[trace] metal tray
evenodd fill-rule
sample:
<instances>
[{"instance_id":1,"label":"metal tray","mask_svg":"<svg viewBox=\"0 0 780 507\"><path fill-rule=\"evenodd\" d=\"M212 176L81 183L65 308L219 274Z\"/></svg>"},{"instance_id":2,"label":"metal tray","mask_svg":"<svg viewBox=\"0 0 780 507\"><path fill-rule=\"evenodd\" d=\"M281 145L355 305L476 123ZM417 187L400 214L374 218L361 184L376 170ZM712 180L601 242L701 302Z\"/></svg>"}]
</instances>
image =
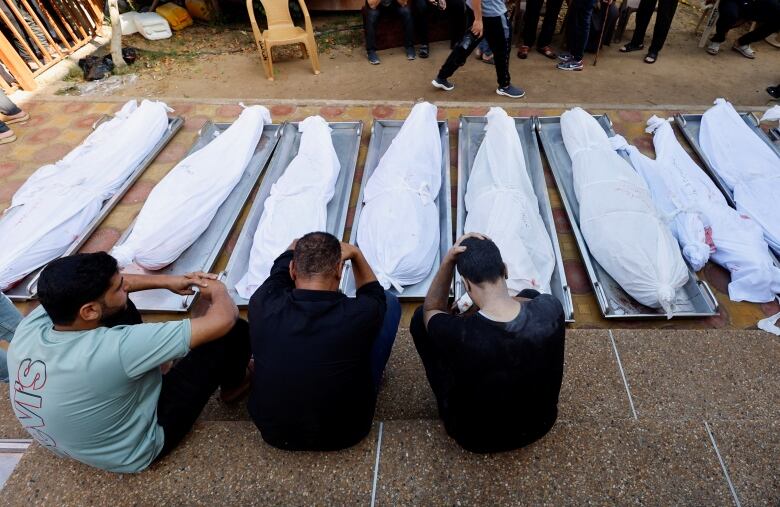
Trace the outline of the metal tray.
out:
<instances>
[{"instance_id":1,"label":"metal tray","mask_svg":"<svg viewBox=\"0 0 780 507\"><path fill-rule=\"evenodd\" d=\"M168 117L168 129L160 140L140 163L113 196L104 202L100 212L71 244L61 257L74 254L83 246L92 234L127 192L167 145L185 123L181 116ZM5 292L10 299L16 301L24 301L33 299L36 295L38 278L43 268L39 268L28 275L12 288ZM103 123L110 120L112 116L104 115L93 124L93 130Z\"/></svg>"},{"instance_id":2,"label":"metal tray","mask_svg":"<svg viewBox=\"0 0 780 507\"><path fill-rule=\"evenodd\" d=\"M552 294L560 301L564 309L567 322L574 322L573 304L570 290L567 283L551 205L548 194L536 132L535 123L531 118L514 118L516 129L523 147L526 168L538 201L539 212L551 241L556 259L556 264L550 281ZM475 158L485 135L484 129L487 124L487 118L483 116L462 116L459 125L457 204L456 221L456 237L463 235L466 217L465 196L470 175ZM455 280L455 300L459 299L465 291L460 275L456 273Z\"/></svg>"},{"instance_id":3,"label":"metal tray","mask_svg":"<svg viewBox=\"0 0 780 507\"><path fill-rule=\"evenodd\" d=\"M442 155L442 181L435 203L439 211L440 247L431 271L424 280L414 285L406 286L400 295L392 286L389 291L395 294L402 300L420 300L424 298L443 258L453 243L452 236L452 224L450 164L449 153L449 129L446 121L438 121L441 139ZM371 137L360 187L360 191L351 232L350 243L357 244L357 236L361 212L363 207L363 195L366 184L403 124L403 120L375 120L372 125ZM341 291L349 296L354 296L356 292L354 276L351 269L351 265L347 262L341 285Z\"/></svg>"},{"instance_id":4,"label":"metal tray","mask_svg":"<svg viewBox=\"0 0 780 507\"><path fill-rule=\"evenodd\" d=\"M237 294L235 286L247 271L254 235L264 210L265 201L270 194L271 188L279 179L298 152L302 134L298 130L298 122L285 125L282 137L275 151L242 229L227 265L225 282L231 296L238 306L246 308L248 301ZM327 208L327 231L341 240L344 234L350 198L360 145L363 122L330 122L332 141L341 166L340 174L336 183L336 191Z\"/></svg>"},{"instance_id":5,"label":"metal tray","mask_svg":"<svg viewBox=\"0 0 780 507\"><path fill-rule=\"evenodd\" d=\"M560 125L560 117L541 117L536 119L537 130L568 216L589 277L603 315L607 319L662 318L666 317L662 309L651 308L640 304L625 292L622 288L591 255L579 228L579 206L573 187L571 160L563 143ZM707 283L699 279L689 267L689 281L677 293L675 317L706 317L718 314L718 302ZM611 122L606 115L595 115L598 122L611 137L615 135Z\"/></svg>"},{"instance_id":6,"label":"metal tray","mask_svg":"<svg viewBox=\"0 0 780 507\"><path fill-rule=\"evenodd\" d=\"M125 272L155 275L180 275L195 271L208 271L212 269L226 241L246 202L268 162L280 136L282 130L279 125L272 124L264 127L261 139L241 179L225 201L220 207L212 221L202 235L171 264L160 271L147 271L134 264L127 266ZM130 298L141 312L187 312L197 296L181 296L164 289L155 289L131 293ZM187 156L206 146L214 138L214 134L225 130L232 124L207 122L200 131L199 135ZM134 221L123 234L116 244L120 245L126 240L134 226Z\"/></svg>"}]
</instances>

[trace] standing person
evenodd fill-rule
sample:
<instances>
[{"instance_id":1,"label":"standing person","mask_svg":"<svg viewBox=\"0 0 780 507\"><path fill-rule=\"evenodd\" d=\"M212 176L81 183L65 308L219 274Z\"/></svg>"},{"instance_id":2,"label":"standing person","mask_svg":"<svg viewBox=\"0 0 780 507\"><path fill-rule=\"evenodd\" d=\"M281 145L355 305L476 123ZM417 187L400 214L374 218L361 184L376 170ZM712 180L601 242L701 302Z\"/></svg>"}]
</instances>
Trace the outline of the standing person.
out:
<instances>
[{"instance_id":1,"label":"standing person","mask_svg":"<svg viewBox=\"0 0 780 507\"><path fill-rule=\"evenodd\" d=\"M16 140L15 133L6 125L21 122L29 120L30 116L13 103L5 94L1 89L0 92L0 144L10 143Z\"/></svg>"},{"instance_id":2,"label":"standing person","mask_svg":"<svg viewBox=\"0 0 780 507\"><path fill-rule=\"evenodd\" d=\"M368 61L373 65L379 65L381 62L377 54L376 39L376 31L379 20L383 12L388 12L392 10L396 10L402 19L405 52L408 60L415 60L416 56L414 44L414 24L410 7L407 5L408 0L367 0L367 7L364 25L367 55Z\"/></svg>"},{"instance_id":3,"label":"standing person","mask_svg":"<svg viewBox=\"0 0 780 507\"><path fill-rule=\"evenodd\" d=\"M22 318L20 313L6 296L0 292L0 381L8 383L9 377L7 363L7 351L16 329Z\"/></svg>"},{"instance_id":4,"label":"standing person","mask_svg":"<svg viewBox=\"0 0 780 507\"><path fill-rule=\"evenodd\" d=\"M545 435L555 423L564 365L565 319L562 304L553 296L526 289L515 298L509 296L506 283L507 269L494 242L478 234L469 234L459 239L443 260L427 294L423 307L417 309L411 322L410 331L438 404L439 413L448 434L467 450L474 452L495 452L511 450L527 445ZM467 292L479 311L469 316L458 316L449 314L448 293L456 266L465 283Z\"/></svg>"},{"instance_id":5,"label":"standing person","mask_svg":"<svg viewBox=\"0 0 780 507\"><path fill-rule=\"evenodd\" d=\"M748 59L755 59L755 53L751 47L751 43L760 41L780 30L780 0L721 0L719 7L719 16L716 23L716 32L711 39L706 50L710 55L717 55L720 50L720 45L726 40L726 35L740 20L757 22L756 28L740 37L734 42L732 49Z\"/></svg>"},{"instance_id":6,"label":"standing person","mask_svg":"<svg viewBox=\"0 0 780 507\"><path fill-rule=\"evenodd\" d=\"M579 71L583 70L583 58L589 35L592 16L596 0L572 0L568 7L567 22L567 44L570 52L558 55L559 62L557 66L558 70L571 71Z\"/></svg>"},{"instance_id":7,"label":"standing person","mask_svg":"<svg viewBox=\"0 0 780 507\"><path fill-rule=\"evenodd\" d=\"M522 98L526 93L520 88L512 85L509 70L509 57L511 45L511 29L504 0L466 0L466 15L468 27L460 42L456 45L432 82L434 87L447 91L454 90L454 85L447 79L454 74L457 69L465 64L468 56L478 47L484 36L493 52L498 84L496 94L512 98Z\"/></svg>"},{"instance_id":8,"label":"standing person","mask_svg":"<svg viewBox=\"0 0 780 507\"><path fill-rule=\"evenodd\" d=\"M517 57L521 59L526 59L531 49L535 43L538 52L548 58L553 59L557 59L557 54L551 46L551 44L562 5L563 0L547 0L546 5L546 10L541 30L537 41L536 34L539 20L544 0L528 0L526 4L526 11L524 17L524 26L522 36L523 44L518 47Z\"/></svg>"},{"instance_id":9,"label":"standing person","mask_svg":"<svg viewBox=\"0 0 780 507\"><path fill-rule=\"evenodd\" d=\"M636 16L636 27L631 41L620 49L620 51L626 53L644 49L644 37L652 15L657 5L656 18L651 44L647 54L644 59L644 63L653 64L657 60L658 55L664 44L672 23L676 10L678 4L678 0L641 0L638 9Z\"/></svg>"},{"instance_id":10,"label":"standing person","mask_svg":"<svg viewBox=\"0 0 780 507\"><path fill-rule=\"evenodd\" d=\"M247 322L238 319L238 310L224 286L213 274L197 273L181 276L119 274L116 260L105 252L67 256L51 262L43 269L38 282L40 305L19 323L8 351L8 364L11 380L11 404L18 420L38 443L62 457L69 457L91 466L115 472L139 472L174 449L186 435L218 386L224 401L232 401L248 389L247 369L250 352ZM199 286L201 297L210 302L207 312L199 318L146 324L128 297L129 292L159 288L182 294L193 294L192 286ZM169 361L182 358L172 369Z\"/></svg>"},{"instance_id":11,"label":"standing person","mask_svg":"<svg viewBox=\"0 0 780 507\"><path fill-rule=\"evenodd\" d=\"M250 298L249 309L250 334L255 365L249 411L264 440L272 446L289 450L329 451L352 447L370 432L379 387L397 332L401 311L397 298L383 289L358 247L342 243L330 233L314 232L300 238L275 260L269 276ZM350 259L357 289L356 297L350 298L339 291L343 264Z\"/></svg>"}]
</instances>

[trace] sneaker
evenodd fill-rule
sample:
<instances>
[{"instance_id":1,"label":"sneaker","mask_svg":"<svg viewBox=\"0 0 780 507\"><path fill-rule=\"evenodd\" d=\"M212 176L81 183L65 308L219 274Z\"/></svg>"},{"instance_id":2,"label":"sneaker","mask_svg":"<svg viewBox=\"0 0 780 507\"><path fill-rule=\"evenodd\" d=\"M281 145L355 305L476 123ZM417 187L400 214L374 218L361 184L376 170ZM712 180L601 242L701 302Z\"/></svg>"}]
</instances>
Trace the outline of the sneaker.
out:
<instances>
[{"instance_id":1,"label":"sneaker","mask_svg":"<svg viewBox=\"0 0 780 507\"><path fill-rule=\"evenodd\" d=\"M767 87L766 91L772 98L776 99L780 99L780 85L776 86L773 86Z\"/></svg>"},{"instance_id":2,"label":"sneaker","mask_svg":"<svg viewBox=\"0 0 780 507\"><path fill-rule=\"evenodd\" d=\"M381 62L376 52L377 51L367 51L367 56L369 63L373 65L377 65L381 63Z\"/></svg>"},{"instance_id":3,"label":"sneaker","mask_svg":"<svg viewBox=\"0 0 780 507\"><path fill-rule=\"evenodd\" d=\"M418 52L419 57L424 59L429 57L429 46L426 44L422 44Z\"/></svg>"},{"instance_id":4,"label":"sneaker","mask_svg":"<svg viewBox=\"0 0 780 507\"><path fill-rule=\"evenodd\" d=\"M446 79L441 78L437 77L430 83L435 87L446 91L450 91L454 89L454 85Z\"/></svg>"},{"instance_id":5,"label":"sneaker","mask_svg":"<svg viewBox=\"0 0 780 507\"><path fill-rule=\"evenodd\" d=\"M583 70L583 64L582 60L576 60L572 58L571 59L558 63L557 69L567 71L579 71Z\"/></svg>"},{"instance_id":6,"label":"sneaker","mask_svg":"<svg viewBox=\"0 0 780 507\"><path fill-rule=\"evenodd\" d=\"M563 52L557 55L557 57L558 61L563 62L570 60L572 57L571 53L567 52Z\"/></svg>"},{"instance_id":7,"label":"sneaker","mask_svg":"<svg viewBox=\"0 0 780 507\"><path fill-rule=\"evenodd\" d=\"M711 55L717 55L719 52L721 43L717 42L710 41L706 49L706 52Z\"/></svg>"},{"instance_id":8,"label":"sneaker","mask_svg":"<svg viewBox=\"0 0 780 507\"><path fill-rule=\"evenodd\" d=\"M732 48L732 49L739 53L743 56L749 59L755 59L755 53L752 49L749 44L745 45L740 45L736 41Z\"/></svg>"},{"instance_id":9,"label":"sneaker","mask_svg":"<svg viewBox=\"0 0 780 507\"><path fill-rule=\"evenodd\" d=\"M505 87L501 87L496 89L496 94L504 96L518 99L525 96L525 92L520 88L513 86L511 84Z\"/></svg>"},{"instance_id":10,"label":"sneaker","mask_svg":"<svg viewBox=\"0 0 780 507\"><path fill-rule=\"evenodd\" d=\"M415 60L416 58L416 52L414 47L408 47L406 48L405 48L407 60Z\"/></svg>"}]
</instances>

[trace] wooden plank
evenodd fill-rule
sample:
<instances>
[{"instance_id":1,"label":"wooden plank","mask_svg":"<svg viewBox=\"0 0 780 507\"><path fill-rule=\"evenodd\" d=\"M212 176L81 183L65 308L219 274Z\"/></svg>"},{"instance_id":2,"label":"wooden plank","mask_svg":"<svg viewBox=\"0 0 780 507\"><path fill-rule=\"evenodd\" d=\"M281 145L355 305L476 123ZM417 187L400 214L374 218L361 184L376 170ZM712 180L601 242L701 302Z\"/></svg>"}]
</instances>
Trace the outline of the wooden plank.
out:
<instances>
[{"instance_id":1,"label":"wooden plank","mask_svg":"<svg viewBox=\"0 0 780 507\"><path fill-rule=\"evenodd\" d=\"M0 21L3 21L8 28L16 39L23 47L25 51L29 54L34 63L40 67L44 64L39 60L32 49L27 43L24 36L18 32L14 25L9 18L8 18L3 10L0 10ZM16 53L15 48L12 52ZM11 46L12 50L14 48Z\"/></svg>"},{"instance_id":2,"label":"wooden plank","mask_svg":"<svg viewBox=\"0 0 780 507\"><path fill-rule=\"evenodd\" d=\"M47 49L42 44L35 33L32 30L23 16L20 11L13 2L7 1L6 4L9 7L16 17L21 25L35 44L40 50L46 63L50 62L53 58Z\"/></svg>"},{"instance_id":3,"label":"wooden plank","mask_svg":"<svg viewBox=\"0 0 780 507\"><path fill-rule=\"evenodd\" d=\"M27 65L18 54L6 37L0 32L0 60L6 66L17 81L22 89L29 91L35 90L37 86L32 73Z\"/></svg>"}]
</instances>

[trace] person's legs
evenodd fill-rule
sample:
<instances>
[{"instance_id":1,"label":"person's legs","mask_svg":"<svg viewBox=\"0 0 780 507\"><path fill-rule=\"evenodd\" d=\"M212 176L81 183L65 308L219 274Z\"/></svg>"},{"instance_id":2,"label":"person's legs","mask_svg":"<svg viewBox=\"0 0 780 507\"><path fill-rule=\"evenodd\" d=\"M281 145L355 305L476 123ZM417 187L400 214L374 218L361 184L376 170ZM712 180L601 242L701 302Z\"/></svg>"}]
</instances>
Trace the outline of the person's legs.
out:
<instances>
[{"instance_id":1,"label":"person's legs","mask_svg":"<svg viewBox=\"0 0 780 507\"><path fill-rule=\"evenodd\" d=\"M547 0L545 14L542 24L537 43L537 48L543 48L548 46L552 43L552 39L554 35L563 0Z\"/></svg>"},{"instance_id":2,"label":"person's legs","mask_svg":"<svg viewBox=\"0 0 780 507\"><path fill-rule=\"evenodd\" d=\"M415 0L415 6L417 17L415 24L420 38L420 44L426 46L429 44L428 15L429 4L428 0Z\"/></svg>"},{"instance_id":3,"label":"person's legs","mask_svg":"<svg viewBox=\"0 0 780 507\"><path fill-rule=\"evenodd\" d=\"M737 44L741 46L748 45L754 42L760 41L780 30L780 1L776 0L757 0L752 5L751 11L744 14L747 19L757 21L757 25L754 30L743 35L737 40Z\"/></svg>"},{"instance_id":4,"label":"person's legs","mask_svg":"<svg viewBox=\"0 0 780 507\"><path fill-rule=\"evenodd\" d=\"M471 25L465 25L466 19L466 9L464 0L448 0L446 10L448 20L450 39L451 43L450 44L451 49L454 49L461 40L465 30Z\"/></svg>"},{"instance_id":5,"label":"person's legs","mask_svg":"<svg viewBox=\"0 0 780 507\"><path fill-rule=\"evenodd\" d=\"M511 43L511 30L506 15L492 17L483 17L483 24L484 36L493 51L498 85L499 88L504 88L510 85L511 81L509 70L509 58Z\"/></svg>"},{"instance_id":6,"label":"person's legs","mask_svg":"<svg viewBox=\"0 0 780 507\"><path fill-rule=\"evenodd\" d=\"M8 98L2 90L0 90L0 114L7 116L13 116L18 114L23 111Z\"/></svg>"},{"instance_id":7,"label":"person's legs","mask_svg":"<svg viewBox=\"0 0 780 507\"><path fill-rule=\"evenodd\" d=\"M526 9L523 22L524 23L522 35L523 45L530 47L532 47L536 41L536 33L541 12L542 7L544 0L528 0L526 4Z\"/></svg>"},{"instance_id":8,"label":"person's legs","mask_svg":"<svg viewBox=\"0 0 780 507\"><path fill-rule=\"evenodd\" d=\"M251 354L248 323L240 318L228 334L193 350L176 364L163 378L157 410L157 422L163 428L165 437L163 449L155 460L162 458L177 446L190 430L208 401L218 386L225 390L237 387L246 379L246 370Z\"/></svg>"},{"instance_id":9,"label":"person's legs","mask_svg":"<svg viewBox=\"0 0 780 507\"><path fill-rule=\"evenodd\" d=\"M366 8L366 15L364 27L365 32L366 48L367 52L376 51L376 29L381 13L380 14L381 4L380 4L373 8L367 5Z\"/></svg>"},{"instance_id":10,"label":"person's legs","mask_svg":"<svg viewBox=\"0 0 780 507\"><path fill-rule=\"evenodd\" d=\"M469 29L473 23L474 17L472 9L466 9L466 17L467 27L460 42L456 45L439 71L437 78L440 80L446 80L453 75L458 68L464 65L468 57L480 43L482 38L474 35ZM491 46L495 55L496 49Z\"/></svg>"},{"instance_id":11,"label":"person's legs","mask_svg":"<svg viewBox=\"0 0 780 507\"><path fill-rule=\"evenodd\" d=\"M416 309L410 324L410 331L417 351L423 364L429 384L437 400L440 415L443 415L443 406L440 400L442 400L446 390L445 372L432 347L424 324L423 313L423 307L421 306Z\"/></svg>"},{"instance_id":12,"label":"person's legs","mask_svg":"<svg viewBox=\"0 0 780 507\"><path fill-rule=\"evenodd\" d=\"M658 2L663 3L663 0L641 0L636 13L636 26L630 44L636 47L643 45L647 27ZM660 4L656 22L656 31L658 28L658 21L661 15L661 7Z\"/></svg>"},{"instance_id":13,"label":"person's legs","mask_svg":"<svg viewBox=\"0 0 780 507\"><path fill-rule=\"evenodd\" d=\"M722 0L719 4L718 18L716 24L716 31L710 40L715 43L721 43L725 41L727 32L735 25L739 18L739 5L737 0Z\"/></svg>"},{"instance_id":14,"label":"person's legs","mask_svg":"<svg viewBox=\"0 0 780 507\"><path fill-rule=\"evenodd\" d=\"M593 0L572 0L569 8L570 12L568 21L570 28L568 40L569 42L569 49L572 56L572 60L582 61L589 34L592 14L594 6Z\"/></svg>"},{"instance_id":15,"label":"person's legs","mask_svg":"<svg viewBox=\"0 0 780 507\"><path fill-rule=\"evenodd\" d=\"M0 381L5 382L9 382L9 373L7 367L7 348L12 340L15 330L22 318L21 314L6 296L0 293Z\"/></svg>"},{"instance_id":16,"label":"person's legs","mask_svg":"<svg viewBox=\"0 0 780 507\"><path fill-rule=\"evenodd\" d=\"M678 4L678 0L658 0L658 6L656 16L656 20L651 44L649 49L649 53L657 54L663 47L671 26Z\"/></svg>"},{"instance_id":17,"label":"person's legs","mask_svg":"<svg viewBox=\"0 0 780 507\"><path fill-rule=\"evenodd\" d=\"M383 323L374 341L371 352L370 361L372 380L375 392L378 392L384 370L389 359L399 326L401 314L401 307L397 297L386 290L385 294L387 306Z\"/></svg>"},{"instance_id":18,"label":"person's legs","mask_svg":"<svg viewBox=\"0 0 780 507\"><path fill-rule=\"evenodd\" d=\"M395 2L394 6L401 18L404 35L404 47L407 48L414 47L414 22L412 16L411 8L407 5L401 5Z\"/></svg>"}]
</instances>

